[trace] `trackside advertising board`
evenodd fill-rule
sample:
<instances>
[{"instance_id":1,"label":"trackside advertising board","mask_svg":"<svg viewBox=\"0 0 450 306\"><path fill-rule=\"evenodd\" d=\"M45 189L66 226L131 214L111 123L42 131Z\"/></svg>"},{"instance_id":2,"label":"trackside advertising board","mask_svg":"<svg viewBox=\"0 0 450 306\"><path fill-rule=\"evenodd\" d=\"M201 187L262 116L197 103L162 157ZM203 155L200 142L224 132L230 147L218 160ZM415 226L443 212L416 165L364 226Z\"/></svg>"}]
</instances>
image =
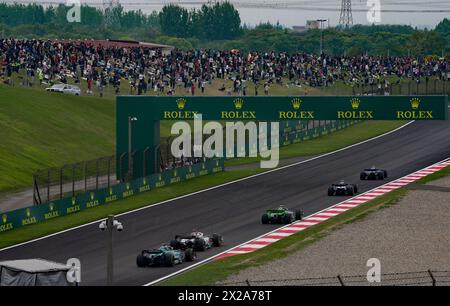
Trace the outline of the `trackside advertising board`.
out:
<instances>
[{"instance_id":1,"label":"trackside advertising board","mask_svg":"<svg viewBox=\"0 0 450 306\"><path fill-rule=\"evenodd\" d=\"M117 111L117 124L126 123L127 116L136 116L149 121L170 120L193 120L196 114L202 114L203 120L229 121L271 121L294 120L447 120L447 95L441 96L318 96L296 97L279 97L275 96L265 97L170 97L132 96L119 96L116 101Z\"/></svg>"},{"instance_id":2,"label":"trackside advertising board","mask_svg":"<svg viewBox=\"0 0 450 306\"><path fill-rule=\"evenodd\" d=\"M436 120L447 120L447 95L440 96L323 96L279 97L275 96L257 97L163 97L141 96L117 96L116 101L116 157L117 173L128 173L128 153L131 147L133 152L138 152L133 161L133 167L132 171L135 177L141 173L144 162L140 159L146 149L148 154L146 161L146 173L155 173L157 162L155 153L160 144L160 135L159 124L160 120L181 121L192 121L201 114L204 121L236 122L241 121L250 121L277 122L297 120Z\"/></svg>"},{"instance_id":3,"label":"trackside advertising board","mask_svg":"<svg viewBox=\"0 0 450 306\"><path fill-rule=\"evenodd\" d=\"M16 210L0 214L0 233L25 226L34 224L59 217L72 214L87 209L107 204L112 202L130 197L134 195L171 184L210 174L220 172L224 170L224 159L216 159L189 166L165 171L159 174L155 174L134 180L128 183L120 183L109 188L101 189L97 191L82 193L74 197L65 198L45 204Z\"/></svg>"}]
</instances>

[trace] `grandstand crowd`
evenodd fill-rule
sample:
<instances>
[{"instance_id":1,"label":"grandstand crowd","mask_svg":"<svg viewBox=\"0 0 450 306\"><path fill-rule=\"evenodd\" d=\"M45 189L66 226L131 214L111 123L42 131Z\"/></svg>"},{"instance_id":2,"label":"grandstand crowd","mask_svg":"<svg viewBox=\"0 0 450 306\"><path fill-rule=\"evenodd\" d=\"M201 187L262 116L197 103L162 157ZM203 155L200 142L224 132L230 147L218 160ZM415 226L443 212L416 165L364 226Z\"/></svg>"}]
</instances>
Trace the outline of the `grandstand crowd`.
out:
<instances>
[{"instance_id":1,"label":"grandstand crowd","mask_svg":"<svg viewBox=\"0 0 450 306\"><path fill-rule=\"evenodd\" d=\"M121 94L121 83L126 82L129 91L122 94L144 94L151 92L160 95L173 95L177 86L184 88L186 94L196 95L203 92L215 79L222 85L217 89L228 95L234 94L247 95L249 84L253 84L254 94L268 94L272 84L307 85L313 87L327 87L339 80L351 85L384 85L388 83L387 77L396 76L398 80L409 79L419 82L424 78L434 77L443 80L450 80L450 60L437 57L419 58L415 57L343 56L315 55L300 53L251 52L206 50L179 51L175 50L164 54L161 50L142 47L125 47L93 45L82 41L66 43L46 40L32 40L4 39L0 42L0 79L8 85L14 82L14 74L21 72L22 84L30 86L37 84L73 83L80 84L85 81L87 94L93 94L95 90L102 97L105 86L113 87L116 94ZM232 87L225 86L225 80L232 80Z\"/></svg>"}]
</instances>

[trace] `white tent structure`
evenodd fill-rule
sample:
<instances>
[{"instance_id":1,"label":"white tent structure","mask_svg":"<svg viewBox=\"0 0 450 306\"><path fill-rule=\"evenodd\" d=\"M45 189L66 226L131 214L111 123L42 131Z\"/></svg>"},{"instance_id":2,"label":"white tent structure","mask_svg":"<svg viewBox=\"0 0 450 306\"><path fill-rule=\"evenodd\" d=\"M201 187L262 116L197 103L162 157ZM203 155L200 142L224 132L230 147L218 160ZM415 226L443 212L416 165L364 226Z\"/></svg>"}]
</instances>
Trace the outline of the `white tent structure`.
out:
<instances>
[{"instance_id":1,"label":"white tent structure","mask_svg":"<svg viewBox=\"0 0 450 306\"><path fill-rule=\"evenodd\" d=\"M70 286L74 284L68 282L67 277L67 272L72 268L64 264L41 259L24 259L22 260L13 260L0 262L0 286Z\"/></svg>"}]
</instances>

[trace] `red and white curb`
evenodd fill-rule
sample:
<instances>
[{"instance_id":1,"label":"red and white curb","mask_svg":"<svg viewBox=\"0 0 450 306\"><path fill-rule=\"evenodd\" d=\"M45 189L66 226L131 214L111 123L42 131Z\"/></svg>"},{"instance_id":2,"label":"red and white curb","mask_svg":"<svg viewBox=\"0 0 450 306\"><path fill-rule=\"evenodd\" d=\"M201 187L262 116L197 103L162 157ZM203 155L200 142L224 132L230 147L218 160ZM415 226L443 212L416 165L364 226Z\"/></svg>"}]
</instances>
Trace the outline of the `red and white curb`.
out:
<instances>
[{"instance_id":1,"label":"red and white curb","mask_svg":"<svg viewBox=\"0 0 450 306\"><path fill-rule=\"evenodd\" d=\"M450 159L438 163L381 186L339 203L324 210L307 217L304 219L285 226L229 250L214 258L219 259L236 255L250 253L262 248L289 236L304 230L314 225L318 224L342 213L374 199L394 190L418 180L423 177L436 172L450 165Z\"/></svg>"}]
</instances>

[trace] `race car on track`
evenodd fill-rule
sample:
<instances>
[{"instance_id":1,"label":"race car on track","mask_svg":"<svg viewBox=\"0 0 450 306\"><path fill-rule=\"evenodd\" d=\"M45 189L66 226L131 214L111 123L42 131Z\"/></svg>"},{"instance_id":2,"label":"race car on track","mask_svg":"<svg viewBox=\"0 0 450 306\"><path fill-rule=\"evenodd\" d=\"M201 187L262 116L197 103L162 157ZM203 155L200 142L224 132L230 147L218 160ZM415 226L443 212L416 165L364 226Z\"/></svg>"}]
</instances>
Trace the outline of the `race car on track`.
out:
<instances>
[{"instance_id":1,"label":"race car on track","mask_svg":"<svg viewBox=\"0 0 450 306\"><path fill-rule=\"evenodd\" d=\"M171 247L172 246L164 245L158 249L148 250L144 250L137 256L136 261L138 267L149 267L162 266L171 267L177 264L180 264L186 261L187 262L194 261L197 256L195 252L192 248L188 248L184 250L176 250Z\"/></svg>"},{"instance_id":2,"label":"race car on track","mask_svg":"<svg viewBox=\"0 0 450 306\"><path fill-rule=\"evenodd\" d=\"M281 206L275 209L270 209L268 210L262 215L261 220L263 224L288 224L292 223L297 220L301 220L303 216L303 212L301 210L291 211L285 207Z\"/></svg>"},{"instance_id":3,"label":"race car on track","mask_svg":"<svg viewBox=\"0 0 450 306\"><path fill-rule=\"evenodd\" d=\"M360 179L363 180L382 180L388 177L387 172L386 170L378 169L374 166L372 166L372 167L368 169L364 169L360 174Z\"/></svg>"},{"instance_id":4,"label":"race car on track","mask_svg":"<svg viewBox=\"0 0 450 306\"><path fill-rule=\"evenodd\" d=\"M187 235L176 235L174 239L170 242L170 246L177 250L185 250L191 248L195 251L204 251L213 247L218 247L222 246L224 241L222 236L218 234L214 234L210 236L205 235L201 232L197 231L193 231L193 232Z\"/></svg>"},{"instance_id":5,"label":"race car on track","mask_svg":"<svg viewBox=\"0 0 450 306\"><path fill-rule=\"evenodd\" d=\"M340 181L340 182L336 184L332 184L328 189L328 196L342 195L347 196L352 196L358 192L358 188L356 184L348 184L343 181Z\"/></svg>"}]
</instances>

